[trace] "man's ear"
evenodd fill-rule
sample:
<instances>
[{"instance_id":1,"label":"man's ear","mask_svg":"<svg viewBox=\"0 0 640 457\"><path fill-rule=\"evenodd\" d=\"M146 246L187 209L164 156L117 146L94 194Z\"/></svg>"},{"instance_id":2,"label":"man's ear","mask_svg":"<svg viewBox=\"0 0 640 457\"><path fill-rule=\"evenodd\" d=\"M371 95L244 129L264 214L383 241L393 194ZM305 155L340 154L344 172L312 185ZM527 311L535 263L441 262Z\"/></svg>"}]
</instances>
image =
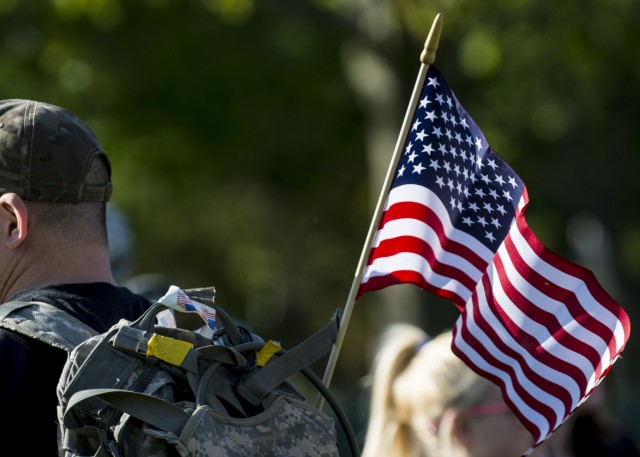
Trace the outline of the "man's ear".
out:
<instances>
[{"instance_id":1,"label":"man's ear","mask_svg":"<svg viewBox=\"0 0 640 457\"><path fill-rule=\"evenodd\" d=\"M15 249L26 239L27 233L28 209L26 203L21 197L14 193L7 193L0 196L0 234L3 246L9 249Z\"/></svg>"}]
</instances>

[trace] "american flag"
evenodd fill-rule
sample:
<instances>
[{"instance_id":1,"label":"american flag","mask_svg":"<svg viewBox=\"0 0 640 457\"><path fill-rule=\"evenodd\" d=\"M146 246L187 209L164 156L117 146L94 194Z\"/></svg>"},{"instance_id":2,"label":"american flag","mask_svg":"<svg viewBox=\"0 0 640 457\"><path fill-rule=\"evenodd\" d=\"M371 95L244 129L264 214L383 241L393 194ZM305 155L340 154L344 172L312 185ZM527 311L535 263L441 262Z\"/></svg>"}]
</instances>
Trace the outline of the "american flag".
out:
<instances>
[{"instance_id":1,"label":"american flag","mask_svg":"<svg viewBox=\"0 0 640 457\"><path fill-rule=\"evenodd\" d=\"M214 309L191 300L185 292L180 289L178 289L176 297L176 304L182 309L187 312L196 312L204 319L208 327L215 331L216 314Z\"/></svg>"},{"instance_id":2,"label":"american flag","mask_svg":"<svg viewBox=\"0 0 640 457\"><path fill-rule=\"evenodd\" d=\"M488 144L482 132L460 104L435 66L430 66L427 73L373 242L357 296L395 284L410 283L449 300L460 309L461 314L454 326L453 352L477 372L500 385L505 400L534 437L533 448L545 440L592 392L622 352L629 336L630 324L627 314L604 290L590 271L566 260L547 249L528 226L523 214L528 202L527 190L522 180Z\"/></svg>"}]
</instances>

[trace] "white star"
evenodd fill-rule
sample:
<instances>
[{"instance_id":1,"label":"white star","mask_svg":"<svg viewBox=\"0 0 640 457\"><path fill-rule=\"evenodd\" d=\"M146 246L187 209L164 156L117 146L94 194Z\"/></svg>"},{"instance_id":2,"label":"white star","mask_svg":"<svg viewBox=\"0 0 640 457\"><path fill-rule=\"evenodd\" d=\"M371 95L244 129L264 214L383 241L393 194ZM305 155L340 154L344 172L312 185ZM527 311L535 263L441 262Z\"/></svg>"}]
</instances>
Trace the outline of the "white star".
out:
<instances>
[{"instance_id":1,"label":"white star","mask_svg":"<svg viewBox=\"0 0 640 457\"><path fill-rule=\"evenodd\" d=\"M469 127L467 123L465 118L462 118L461 121L461 123L467 130Z\"/></svg>"},{"instance_id":2,"label":"white star","mask_svg":"<svg viewBox=\"0 0 640 457\"><path fill-rule=\"evenodd\" d=\"M438 140L442 135L442 133L440 128L438 127L439 128L434 128L433 133L434 135L438 137Z\"/></svg>"},{"instance_id":3,"label":"white star","mask_svg":"<svg viewBox=\"0 0 640 457\"><path fill-rule=\"evenodd\" d=\"M427 105L432 102L431 101L427 99L429 98L426 95L420 102L420 107L422 108L426 108Z\"/></svg>"},{"instance_id":4,"label":"white star","mask_svg":"<svg viewBox=\"0 0 640 457\"><path fill-rule=\"evenodd\" d=\"M436 96L436 100L441 106L444 102L444 100L441 94L439 94Z\"/></svg>"},{"instance_id":5,"label":"white star","mask_svg":"<svg viewBox=\"0 0 640 457\"><path fill-rule=\"evenodd\" d=\"M505 191L504 190L503 195L507 200L512 201L513 199L509 192Z\"/></svg>"},{"instance_id":6,"label":"white star","mask_svg":"<svg viewBox=\"0 0 640 457\"><path fill-rule=\"evenodd\" d=\"M476 221L484 227L486 227L487 223L484 217L478 217Z\"/></svg>"},{"instance_id":7,"label":"white star","mask_svg":"<svg viewBox=\"0 0 640 457\"><path fill-rule=\"evenodd\" d=\"M489 193L489 195L491 195L494 199L494 200L498 198L498 194L496 190L495 189L491 189Z\"/></svg>"},{"instance_id":8,"label":"white star","mask_svg":"<svg viewBox=\"0 0 640 457\"><path fill-rule=\"evenodd\" d=\"M490 180L488 176L488 175L483 174L479 175L482 176L479 178L487 184L487 185L490 184Z\"/></svg>"},{"instance_id":9,"label":"white star","mask_svg":"<svg viewBox=\"0 0 640 457\"><path fill-rule=\"evenodd\" d=\"M494 218L492 218L491 223L493 225L497 228L496 229L500 228L501 224L499 223L498 219Z\"/></svg>"},{"instance_id":10,"label":"white star","mask_svg":"<svg viewBox=\"0 0 640 457\"><path fill-rule=\"evenodd\" d=\"M423 145L423 149L422 152L425 152L430 155L432 151L433 153L434 151L434 150L431 144L427 144L429 145Z\"/></svg>"},{"instance_id":11,"label":"white star","mask_svg":"<svg viewBox=\"0 0 640 457\"><path fill-rule=\"evenodd\" d=\"M431 121L434 121L436 116L435 115L434 111L428 111L426 114L425 119L427 119Z\"/></svg>"},{"instance_id":12,"label":"white star","mask_svg":"<svg viewBox=\"0 0 640 457\"><path fill-rule=\"evenodd\" d=\"M413 143L409 142L406 147L405 150L405 154L409 154L411 152L412 148L412 144Z\"/></svg>"},{"instance_id":13,"label":"white star","mask_svg":"<svg viewBox=\"0 0 640 457\"><path fill-rule=\"evenodd\" d=\"M428 80L427 86L432 86L435 88L439 86L440 85L436 77L430 78L432 77L428 78L429 82Z\"/></svg>"},{"instance_id":14,"label":"white star","mask_svg":"<svg viewBox=\"0 0 640 457\"><path fill-rule=\"evenodd\" d=\"M405 166L403 164L402 167L398 169L398 172L397 177L399 177L403 176L405 170Z\"/></svg>"},{"instance_id":15,"label":"white star","mask_svg":"<svg viewBox=\"0 0 640 457\"><path fill-rule=\"evenodd\" d=\"M422 130L416 134L417 139L421 141L423 141L425 136L427 136L424 130Z\"/></svg>"},{"instance_id":16,"label":"white star","mask_svg":"<svg viewBox=\"0 0 640 457\"><path fill-rule=\"evenodd\" d=\"M496 210L502 214L504 216L506 213L506 211L503 205L497 205L497 209Z\"/></svg>"},{"instance_id":17,"label":"white star","mask_svg":"<svg viewBox=\"0 0 640 457\"><path fill-rule=\"evenodd\" d=\"M510 176L508 180L510 185L512 185L514 189L518 186L516 182L514 177L512 176Z\"/></svg>"},{"instance_id":18,"label":"white star","mask_svg":"<svg viewBox=\"0 0 640 457\"><path fill-rule=\"evenodd\" d=\"M480 197L481 199L485 197L485 194L481 188L476 188L474 192L474 194Z\"/></svg>"},{"instance_id":19,"label":"white star","mask_svg":"<svg viewBox=\"0 0 640 457\"><path fill-rule=\"evenodd\" d=\"M482 149L482 142L481 138L477 137L476 136L476 141L475 143L478 150Z\"/></svg>"},{"instance_id":20,"label":"white star","mask_svg":"<svg viewBox=\"0 0 640 457\"><path fill-rule=\"evenodd\" d=\"M452 179L450 178L448 178L447 183L448 188L449 186L450 191L454 191L453 190L455 186L455 185Z\"/></svg>"},{"instance_id":21,"label":"white star","mask_svg":"<svg viewBox=\"0 0 640 457\"><path fill-rule=\"evenodd\" d=\"M423 167L422 163L420 163L418 164L413 166L413 170L412 173L416 173L420 174L427 168Z\"/></svg>"},{"instance_id":22,"label":"white star","mask_svg":"<svg viewBox=\"0 0 640 457\"><path fill-rule=\"evenodd\" d=\"M446 169L448 174L449 173L451 172L451 166L449 162L447 161L445 161L444 165L445 171Z\"/></svg>"},{"instance_id":23,"label":"white star","mask_svg":"<svg viewBox=\"0 0 640 457\"><path fill-rule=\"evenodd\" d=\"M473 145L472 137L468 135L466 135L466 139L465 140L470 147Z\"/></svg>"},{"instance_id":24,"label":"white star","mask_svg":"<svg viewBox=\"0 0 640 457\"><path fill-rule=\"evenodd\" d=\"M484 209L485 210L490 213L494 210L493 209L489 203L484 203L483 207Z\"/></svg>"},{"instance_id":25,"label":"white star","mask_svg":"<svg viewBox=\"0 0 640 457\"><path fill-rule=\"evenodd\" d=\"M421 123L422 122L416 119L415 123L413 124L412 131L416 130Z\"/></svg>"},{"instance_id":26,"label":"white star","mask_svg":"<svg viewBox=\"0 0 640 457\"><path fill-rule=\"evenodd\" d=\"M462 223L467 225L470 226L472 225L472 220L468 217L463 217L462 222Z\"/></svg>"},{"instance_id":27,"label":"white star","mask_svg":"<svg viewBox=\"0 0 640 457\"><path fill-rule=\"evenodd\" d=\"M494 242L495 240L495 238L491 232L485 232L485 238L489 239L490 242Z\"/></svg>"},{"instance_id":28,"label":"white star","mask_svg":"<svg viewBox=\"0 0 640 457\"><path fill-rule=\"evenodd\" d=\"M414 152L413 152L409 155L408 159L408 163L413 162L417 156L418 155Z\"/></svg>"},{"instance_id":29,"label":"white star","mask_svg":"<svg viewBox=\"0 0 640 457\"><path fill-rule=\"evenodd\" d=\"M437 160L431 160L430 163L429 167L434 169L434 171L437 171L440 167Z\"/></svg>"},{"instance_id":30,"label":"white star","mask_svg":"<svg viewBox=\"0 0 640 457\"><path fill-rule=\"evenodd\" d=\"M505 183L505 182L501 175L496 175L495 180L497 182L501 185L504 185Z\"/></svg>"},{"instance_id":31,"label":"white star","mask_svg":"<svg viewBox=\"0 0 640 457\"><path fill-rule=\"evenodd\" d=\"M450 203L451 209L455 209L456 208L457 204L456 200L452 197L451 198Z\"/></svg>"},{"instance_id":32,"label":"white star","mask_svg":"<svg viewBox=\"0 0 640 457\"><path fill-rule=\"evenodd\" d=\"M495 170L497 167L497 166L494 160L492 159L491 158L488 162L488 164L495 172Z\"/></svg>"},{"instance_id":33,"label":"white star","mask_svg":"<svg viewBox=\"0 0 640 457\"><path fill-rule=\"evenodd\" d=\"M469 205L469 209L475 211L476 213L479 209L476 203L472 202Z\"/></svg>"},{"instance_id":34,"label":"white star","mask_svg":"<svg viewBox=\"0 0 640 457\"><path fill-rule=\"evenodd\" d=\"M441 176L437 176L436 181L435 181L438 186L442 189L443 186L445 185L442 177Z\"/></svg>"}]
</instances>

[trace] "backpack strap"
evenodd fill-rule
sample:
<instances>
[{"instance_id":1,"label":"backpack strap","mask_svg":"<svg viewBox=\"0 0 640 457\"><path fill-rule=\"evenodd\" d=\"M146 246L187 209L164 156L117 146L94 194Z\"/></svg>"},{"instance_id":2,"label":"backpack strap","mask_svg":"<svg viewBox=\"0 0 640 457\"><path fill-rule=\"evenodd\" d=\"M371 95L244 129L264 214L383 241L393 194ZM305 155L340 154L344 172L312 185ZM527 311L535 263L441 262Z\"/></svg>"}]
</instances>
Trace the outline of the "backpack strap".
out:
<instances>
[{"instance_id":1,"label":"backpack strap","mask_svg":"<svg viewBox=\"0 0 640 457\"><path fill-rule=\"evenodd\" d=\"M0 304L0 328L4 328L35 339L50 345L70 352L76 345L97 334L95 330L65 311L50 304L43 302L12 301Z\"/></svg>"},{"instance_id":2,"label":"backpack strap","mask_svg":"<svg viewBox=\"0 0 640 457\"><path fill-rule=\"evenodd\" d=\"M264 366L251 375L237 389L238 394L254 405L258 405L266 394L270 392L293 374L309 366L329 351L336 340L339 325L340 309L337 309L329 324L290 350L286 351L281 351Z\"/></svg>"}]
</instances>

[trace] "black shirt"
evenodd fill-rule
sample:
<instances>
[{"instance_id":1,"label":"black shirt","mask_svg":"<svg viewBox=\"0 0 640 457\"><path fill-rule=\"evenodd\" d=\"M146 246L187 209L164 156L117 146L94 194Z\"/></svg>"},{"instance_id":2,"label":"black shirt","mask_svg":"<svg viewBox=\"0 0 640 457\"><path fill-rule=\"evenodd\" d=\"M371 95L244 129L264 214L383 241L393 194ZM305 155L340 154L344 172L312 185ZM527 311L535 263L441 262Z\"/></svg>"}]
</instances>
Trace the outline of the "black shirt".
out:
<instances>
[{"instance_id":1,"label":"black shirt","mask_svg":"<svg viewBox=\"0 0 640 457\"><path fill-rule=\"evenodd\" d=\"M0 406L4 423L0 428L0 455L7 456L20 455L57 456L56 391L57 383L68 354L62 350L6 329L0 329ZM43 301L59 307L101 333L106 331L121 319L134 320L151 305L146 298L127 289L106 283L70 284L43 286L22 290L6 300Z\"/></svg>"}]
</instances>

